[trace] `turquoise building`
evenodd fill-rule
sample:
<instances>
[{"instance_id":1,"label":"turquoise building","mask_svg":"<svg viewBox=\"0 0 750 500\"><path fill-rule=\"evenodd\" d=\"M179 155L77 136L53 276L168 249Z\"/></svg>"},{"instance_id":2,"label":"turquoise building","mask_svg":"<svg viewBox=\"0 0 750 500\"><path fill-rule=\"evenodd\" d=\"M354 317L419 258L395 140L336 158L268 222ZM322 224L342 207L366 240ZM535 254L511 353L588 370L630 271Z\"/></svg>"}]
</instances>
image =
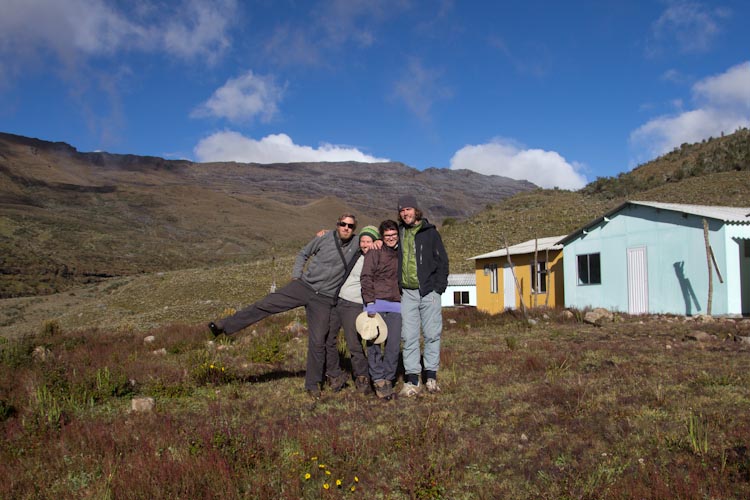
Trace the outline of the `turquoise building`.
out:
<instances>
[{"instance_id":1,"label":"turquoise building","mask_svg":"<svg viewBox=\"0 0 750 500\"><path fill-rule=\"evenodd\" d=\"M668 313L682 315L712 314L737 316L750 314L750 208L691 205L638 201L628 201L561 240L563 251L565 306L575 308L598 307L634 314ZM709 281L712 285L711 306L709 311Z\"/></svg>"}]
</instances>

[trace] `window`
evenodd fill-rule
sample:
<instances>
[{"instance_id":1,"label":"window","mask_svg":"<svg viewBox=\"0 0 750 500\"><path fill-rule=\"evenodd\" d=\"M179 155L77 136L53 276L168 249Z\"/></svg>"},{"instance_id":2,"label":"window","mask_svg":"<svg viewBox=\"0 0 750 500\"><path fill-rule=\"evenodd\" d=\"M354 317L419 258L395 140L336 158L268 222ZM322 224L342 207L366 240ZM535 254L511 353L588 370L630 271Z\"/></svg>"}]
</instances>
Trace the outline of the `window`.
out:
<instances>
[{"instance_id":1,"label":"window","mask_svg":"<svg viewBox=\"0 0 750 500\"><path fill-rule=\"evenodd\" d=\"M601 284L600 255L599 253L578 255L578 285L586 285Z\"/></svg>"},{"instance_id":2,"label":"window","mask_svg":"<svg viewBox=\"0 0 750 500\"><path fill-rule=\"evenodd\" d=\"M490 277L490 293L494 294L498 293L499 289L498 276L498 271L497 264L492 264L486 267L487 273Z\"/></svg>"},{"instance_id":3,"label":"window","mask_svg":"<svg viewBox=\"0 0 750 500\"><path fill-rule=\"evenodd\" d=\"M547 267L545 261L537 261L535 266L533 262L531 265L532 287L532 293L543 294L547 292Z\"/></svg>"},{"instance_id":4,"label":"window","mask_svg":"<svg viewBox=\"0 0 750 500\"><path fill-rule=\"evenodd\" d=\"M469 292L467 291L455 291L454 294L454 305L469 305Z\"/></svg>"}]
</instances>

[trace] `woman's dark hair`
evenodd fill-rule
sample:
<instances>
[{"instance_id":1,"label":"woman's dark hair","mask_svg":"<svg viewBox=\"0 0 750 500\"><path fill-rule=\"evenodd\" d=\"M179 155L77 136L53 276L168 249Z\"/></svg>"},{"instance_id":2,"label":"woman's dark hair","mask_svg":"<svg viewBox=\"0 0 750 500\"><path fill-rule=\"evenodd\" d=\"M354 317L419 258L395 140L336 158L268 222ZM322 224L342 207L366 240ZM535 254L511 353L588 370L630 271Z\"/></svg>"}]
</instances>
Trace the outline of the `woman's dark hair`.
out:
<instances>
[{"instance_id":1,"label":"woman's dark hair","mask_svg":"<svg viewBox=\"0 0 750 500\"><path fill-rule=\"evenodd\" d=\"M381 222L379 228L380 235L382 236L386 230L398 230L398 224L394 221L389 219Z\"/></svg>"}]
</instances>

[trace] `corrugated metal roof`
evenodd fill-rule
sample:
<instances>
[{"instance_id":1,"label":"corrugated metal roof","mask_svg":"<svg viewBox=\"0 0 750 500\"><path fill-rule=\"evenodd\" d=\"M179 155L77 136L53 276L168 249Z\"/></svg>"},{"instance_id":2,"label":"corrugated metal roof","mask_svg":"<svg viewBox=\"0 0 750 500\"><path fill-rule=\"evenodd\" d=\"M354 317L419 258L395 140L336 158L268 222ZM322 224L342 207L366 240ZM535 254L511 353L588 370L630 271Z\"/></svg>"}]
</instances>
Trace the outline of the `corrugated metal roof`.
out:
<instances>
[{"instance_id":1,"label":"corrugated metal roof","mask_svg":"<svg viewBox=\"0 0 750 500\"><path fill-rule=\"evenodd\" d=\"M710 206L644 201L626 201L612 210L588 223L582 227L564 237L560 242L563 246L574 239L584 231L597 225L623 209L625 207L629 205L637 205L646 206L659 209L668 210L719 220L731 224L750 224L750 208L745 207Z\"/></svg>"},{"instance_id":2,"label":"corrugated metal roof","mask_svg":"<svg viewBox=\"0 0 750 500\"><path fill-rule=\"evenodd\" d=\"M502 257L509 254L512 255L529 254L534 252L535 248L540 252L548 250L561 250L563 246L557 243L566 236L564 235L560 236L548 237L529 240L509 247L508 249L503 248L492 252L472 257L466 260L474 260L487 258Z\"/></svg>"},{"instance_id":3,"label":"corrugated metal roof","mask_svg":"<svg viewBox=\"0 0 750 500\"><path fill-rule=\"evenodd\" d=\"M750 223L750 208L718 206L710 206L683 204L654 202L646 201L631 201L631 204L647 206L655 208L680 212L698 216L711 218L723 221L727 223Z\"/></svg>"},{"instance_id":4,"label":"corrugated metal roof","mask_svg":"<svg viewBox=\"0 0 750 500\"><path fill-rule=\"evenodd\" d=\"M449 274L448 279L448 286L476 286L476 277L473 273L471 274Z\"/></svg>"}]
</instances>

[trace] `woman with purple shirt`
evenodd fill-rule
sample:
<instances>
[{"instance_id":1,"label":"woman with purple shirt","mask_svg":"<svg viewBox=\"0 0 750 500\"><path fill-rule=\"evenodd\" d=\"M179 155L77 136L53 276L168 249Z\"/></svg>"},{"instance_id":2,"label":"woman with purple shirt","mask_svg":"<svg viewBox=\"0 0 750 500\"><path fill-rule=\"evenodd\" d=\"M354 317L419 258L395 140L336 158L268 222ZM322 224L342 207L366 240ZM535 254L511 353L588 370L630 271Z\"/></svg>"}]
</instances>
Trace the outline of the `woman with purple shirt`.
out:
<instances>
[{"instance_id":1,"label":"woman with purple shirt","mask_svg":"<svg viewBox=\"0 0 750 500\"><path fill-rule=\"evenodd\" d=\"M396 377L401 341L401 297L398 281L398 226L395 221L387 220L380 224L379 231L384 244L380 249L372 249L366 254L360 278L362 294L366 312L372 317L377 313L381 315L387 327L387 340L382 344L376 344L371 340L367 340L367 352L370 376L377 396L382 399L390 400L393 395L393 382Z\"/></svg>"}]
</instances>

